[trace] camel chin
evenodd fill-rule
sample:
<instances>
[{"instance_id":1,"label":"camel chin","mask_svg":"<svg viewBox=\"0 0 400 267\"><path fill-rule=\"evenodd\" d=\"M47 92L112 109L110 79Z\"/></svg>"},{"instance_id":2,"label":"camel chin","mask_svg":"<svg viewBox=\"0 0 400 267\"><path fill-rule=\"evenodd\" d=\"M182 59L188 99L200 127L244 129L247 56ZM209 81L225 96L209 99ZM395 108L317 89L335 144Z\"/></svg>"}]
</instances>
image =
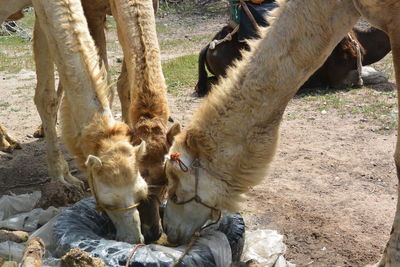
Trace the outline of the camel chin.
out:
<instances>
[{"instance_id":1,"label":"camel chin","mask_svg":"<svg viewBox=\"0 0 400 267\"><path fill-rule=\"evenodd\" d=\"M171 201L168 201L166 208L164 212L163 225L165 231L168 237L168 241L174 244L184 244L189 242L191 238L196 232L201 230L201 228L211 216L211 210L208 208L194 201L183 205L179 205L175 204Z\"/></svg>"}]
</instances>

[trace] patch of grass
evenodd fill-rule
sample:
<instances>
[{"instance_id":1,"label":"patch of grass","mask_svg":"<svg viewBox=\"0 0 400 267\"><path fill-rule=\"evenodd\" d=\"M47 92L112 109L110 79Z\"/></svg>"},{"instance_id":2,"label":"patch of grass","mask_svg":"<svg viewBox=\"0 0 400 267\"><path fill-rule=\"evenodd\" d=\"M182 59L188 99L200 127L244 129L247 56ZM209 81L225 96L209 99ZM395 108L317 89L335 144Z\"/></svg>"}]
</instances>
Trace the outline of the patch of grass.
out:
<instances>
[{"instance_id":1,"label":"patch of grass","mask_svg":"<svg viewBox=\"0 0 400 267\"><path fill-rule=\"evenodd\" d=\"M107 14L106 21L106 29L111 30L112 30L116 31L117 27L116 26L116 22L113 16L108 16Z\"/></svg>"},{"instance_id":2,"label":"patch of grass","mask_svg":"<svg viewBox=\"0 0 400 267\"><path fill-rule=\"evenodd\" d=\"M297 119L301 117L299 113L295 112L288 112L286 116L286 119L289 120L293 120Z\"/></svg>"},{"instance_id":3,"label":"patch of grass","mask_svg":"<svg viewBox=\"0 0 400 267\"><path fill-rule=\"evenodd\" d=\"M397 107L395 103L390 103L378 101L374 102L368 102L363 105L359 105L350 109L350 114L362 114L364 117L375 121L380 128L376 131L382 134L389 134L396 129L397 125L397 113L394 111Z\"/></svg>"},{"instance_id":4,"label":"patch of grass","mask_svg":"<svg viewBox=\"0 0 400 267\"><path fill-rule=\"evenodd\" d=\"M0 103L0 107L5 108L9 107L12 105L10 103L6 102L4 103Z\"/></svg>"},{"instance_id":5,"label":"patch of grass","mask_svg":"<svg viewBox=\"0 0 400 267\"><path fill-rule=\"evenodd\" d=\"M35 13L33 8L29 8L28 11L29 12L24 13L24 17L16 23L20 26L20 27L29 31L32 29L33 29L35 20Z\"/></svg>"},{"instance_id":6,"label":"patch of grass","mask_svg":"<svg viewBox=\"0 0 400 267\"><path fill-rule=\"evenodd\" d=\"M331 92L324 94L307 95L302 98L303 101L307 102L307 107L311 107L312 109L321 111L324 110L335 109L339 115L345 117L352 114L362 115L363 119L371 122L378 127L375 132L382 134L390 134L397 128L397 110L396 95L395 91L378 91L366 88L360 89L350 89L349 91Z\"/></svg>"},{"instance_id":7,"label":"patch of grass","mask_svg":"<svg viewBox=\"0 0 400 267\"><path fill-rule=\"evenodd\" d=\"M32 53L32 43L29 41L20 37L9 37L7 38L0 38L0 71L5 71L11 73L16 73L23 69L35 69Z\"/></svg>"},{"instance_id":8,"label":"patch of grass","mask_svg":"<svg viewBox=\"0 0 400 267\"><path fill-rule=\"evenodd\" d=\"M331 108L336 109L341 109L344 104L346 103L350 103L353 101L349 99L343 99L340 94L336 94L336 93L331 94L329 93L330 94L316 95L308 95L303 98L304 101L311 102L318 102L318 106L317 109L321 111L322 110L327 110Z\"/></svg>"},{"instance_id":9,"label":"patch of grass","mask_svg":"<svg viewBox=\"0 0 400 267\"><path fill-rule=\"evenodd\" d=\"M16 73L23 69L35 69L32 53L32 42L28 40L21 37L0 37L0 71L5 71L9 73ZM35 17L33 9L29 9L29 11L25 13L23 18L17 22L18 26L24 29L30 34L32 31L35 19Z\"/></svg>"},{"instance_id":10,"label":"patch of grass","mask_svg":"<svg viewBox=\"0 0 400 267\"><path fill-rule=\"evenodd\" d=\"M10 50L6 52L1 44L1 40L0 43L0 49L3 49L3 52L0 52L0 71L5 71L9 73L17 73L23 69L28 69L33 70L35 69L35 65L33 60L32 53L28 51L24 53L17 52L17 49L13 50L15 51L10 51Z\"/></svg>"},{"instance_id":11,"label":"patch of grass","mask_svg":"<svg viewBox=\"0 0 400 267\"><path fill-rule=\"evenodd\" d=\"M175 94L177 94L180 89L185 88L193 88L197 80L197 66L198 54L193 54L191 55L187 55L175 58L162 64L163 66L163 70L166 80L168 88L168 92Z\"/></svg>"},{"instance_id":12,"label":"patch of grass","mask_svg":"<svg viewBox=\"0 0 400 267\"><path fill-rule=\"evenodd\" d=\"M165 34L173 31L174 29L165 24L160 22L156 22L156 30L158 34L162 33L166 33Z\"/></svg>"}]
</instances>

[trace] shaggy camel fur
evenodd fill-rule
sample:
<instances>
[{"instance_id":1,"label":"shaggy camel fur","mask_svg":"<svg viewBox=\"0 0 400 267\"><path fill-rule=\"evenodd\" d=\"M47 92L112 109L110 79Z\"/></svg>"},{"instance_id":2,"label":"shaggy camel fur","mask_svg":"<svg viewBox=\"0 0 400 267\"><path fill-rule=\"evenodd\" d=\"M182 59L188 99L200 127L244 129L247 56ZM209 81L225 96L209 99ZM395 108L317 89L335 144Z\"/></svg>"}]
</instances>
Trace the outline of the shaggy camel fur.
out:
<instances>
[{"instance_id":1,"label":"shaggy camel fur","mask_svg":"<svg viewBox=\"0 0 400 267\"><path fill-rule=\"evenodd\" d=\"M163 197L167 183L164 171L164 161L174 135L179 131L179 125L175 125L167 133L167 123L169 114L166 85L161 66L160 52L156 32L155 18L151 1L135 0L126 1L122 0L112 0L111 5L112 12L117 22L118 35L121 42L125 57L124 67L126 71L126 78L130 85L130 89L124 92L130 92L131 104L130 103L129 121L134 133L133 145L145 140L147 153L139 163L140 172L149 186L149 198L138 207L141 214L152 210L155 218L146 218L151 224L142 221L142 228L143 232L152 234L152 236L145 236L146 242L158 239L162 232L161 224L151 232L149 227L157 227L152 221L160 221L158 210L160 201Z\"/></svg>"},{"instance_id":2,"label":"shaggy camel fur","mask_svg":"<svg viewBox=\"0 0 400 267\"><path fill-rule=\"evenodd\" d=\"M250 43L251 52L245 53L241 62L237 62L237 66L229 70L226 78L218 84L194 115L189 127L176 137L170 151L174 153L166 164L170 198L164 216L165 229L171 242L187 241L207 220L220 210L237 210L239 204L250 187L259 184L265 175L276 149L280 122L286 106L298 89L315 70L320 67L338 42L351 28L362 15L378 28L386 32L390 38L392 48L397 84L400 84L400 36L398 32L400 25L400 2L396 0L291 0L285 1L281 0L279 8L274 11L269 19L271 26L260 30L261 39ZM393 229L380 266L400 266L400 203L398 203ZM400 134L398 134L395 162L399 173L400 169Z\"/></svg>"},{"instance_id":3,"label":"shaggy camel fur","mask_svg":"<svg viewBox=\"0 0 400 267\"><path fill-rule=\"evenodd\" d=\"M111 113L108 100L107 79L105 69L100 67L96 48L90 35L80 0L59 0L55 1L33 0L37 18L35 25L35 34L41 42L34 45L35 57L37 64L37 71L50 81L53 76L51 65L56 62L65 93L62 106L61 118L62 124L62 135L69 150L76 158L79 167L86 171L89 178L89 184L96 199L97 205L107 212L117 229L117 239L129 242L144 242L140 227L140 220L137 208L138 202L147 197L147 186L139 172L137 164L145 153L145 141L136 147L130 145L131 137L129 127L125 124L114 120ZM43 51L50 51L47 55Z\"/></svg>"}]
</instances>

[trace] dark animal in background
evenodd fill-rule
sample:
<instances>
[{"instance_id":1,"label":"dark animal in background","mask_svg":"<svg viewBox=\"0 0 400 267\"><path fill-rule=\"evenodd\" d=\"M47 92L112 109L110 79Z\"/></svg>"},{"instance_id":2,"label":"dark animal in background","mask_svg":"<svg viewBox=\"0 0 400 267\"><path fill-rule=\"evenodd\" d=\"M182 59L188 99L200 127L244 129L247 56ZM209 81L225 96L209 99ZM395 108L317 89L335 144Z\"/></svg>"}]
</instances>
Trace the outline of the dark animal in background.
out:
<instances>
[{"instance_id":1,"label":"dark animal in background","mask_svg":"<svg viewBox=\"0 0 400 267\"><path fill-rule=\"evenodd\" d=\"M345 36L335 48L324 64L306 81L299 91L300 93L304 88L323 87L337 87L350 86L345 81L351 71L357 69L357 50L355 42L357 42L361 52L362 65L368 65L376 62L380 60L391 51L389 39L387 35L382 31L373 27L365 21L360 21L347 36ZM218 44L214 49L210 49L210 44L203 48L199 54L198 77L198 81L195 90L199 96L204 96L209 92L211 85L217 83L219 77L225 76L227 68L233 64L235 60L241 60L241 50L248 50L248 45L244 42L239 41L237 34L234 34L231 40ZM225 26L214 36L213 40L221 40L234 29L230 26ZM209 72L215 76L208 77L206 69L206 65Z\"/></svg>"}]
</instances>

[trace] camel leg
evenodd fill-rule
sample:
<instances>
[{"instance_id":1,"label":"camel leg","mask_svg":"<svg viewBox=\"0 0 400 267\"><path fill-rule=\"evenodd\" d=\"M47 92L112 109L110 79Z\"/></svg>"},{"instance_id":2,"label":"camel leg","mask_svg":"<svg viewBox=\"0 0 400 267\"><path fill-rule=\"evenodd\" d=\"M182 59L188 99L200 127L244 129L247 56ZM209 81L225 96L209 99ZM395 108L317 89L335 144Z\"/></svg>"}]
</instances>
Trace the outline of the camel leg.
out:
<instances>
[{"instance_id":1,"label":"camel leg","mask_svg":"<svg viewBox=\"0 0 400 267\"><path fill-rule=\"evenodd\" d=\"M61 99L63 95L63 90L61 82L60 81L58 86L57 93L57 100L56 117L56 121L57 123L58 111L60 107ZM42 124L38 126L33 135L36 138L44 138L45 136L43 125L44 124Z\"/></svg>"},{"instance_id":2,"label":"camel leg","mask_svg":"<svg viewBox=\"0 0 400 267\"><path fill-rule=\"evenodd\" d=\"M20 149L21 147L19 142L14 138L8 134L6 128L0 124L0 151L11 153L15 148Z\"/></svg>"},{"instance_id":3,"label":"camel leg","mask_svg":"<svg viewBox=\"0 0 400 267\"><path fill-rule=\"evenodd\" d=\"M389 240L387 244L382 258L378 266L400 266L400 123L398 127L397 141L395 153L394 157L397 171L397 176L399 181L398 186L398 197L396 211L394 220ZM391 41L392 51L395 73L397 88L398 108L400 112L400 35L398 29L395 25L390 25L393 26L388 29L388 33ZM398 120L400 122L400 114ZM400 20L398 24L400 27Z\"/></svg>"},{"instance_id":4,"label":"camel leg","mask_svg":"<svg viewBox=\"0 0 400 267\"><path fill-rule=\"evenodd\" d=\"M36 20L34 27L34 42L33 46L37 77L37 84L34 101L40 115L46 139L47 160L49 171L49 175L53 178L65 183L70 183L81 186L82 182L70 174L68 165L62 154L60 147L57 140L56 123L57 114L59 103L57 94L55 89L54 72L54 66L53 55L51 55L46 39L46 37L40 27L38 20Z\"/></svg>"},{"instance_id":5,"label":"camel leg","mask_svg":"<svg viewBox=\"0 0 400 267\"><path fill-rule=\"evenodd\" d=\"M129 114L128 116L129 110L130 101L129 86L128 75L125 60L124 58L121 69L121 73L118 79L117 84L117 89L119 98L121 103L122 119L125 122L129 125Z\"/></svg>"}]
</instances>

